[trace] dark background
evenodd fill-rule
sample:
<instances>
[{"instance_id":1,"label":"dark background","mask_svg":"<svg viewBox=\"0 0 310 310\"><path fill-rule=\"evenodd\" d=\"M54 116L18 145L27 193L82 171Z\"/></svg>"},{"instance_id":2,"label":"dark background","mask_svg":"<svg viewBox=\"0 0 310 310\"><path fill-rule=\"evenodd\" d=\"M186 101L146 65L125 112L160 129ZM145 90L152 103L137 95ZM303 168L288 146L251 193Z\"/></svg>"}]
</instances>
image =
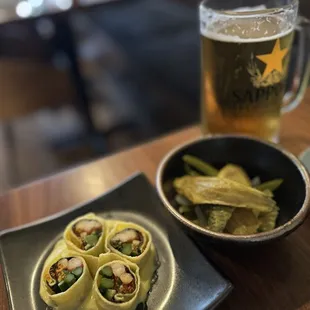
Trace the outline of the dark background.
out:
<instances>
[{"instance_id":1,"label":"dark background","mask_svg":"<svg viewBox=\"0 0 310 310\"><path fill-rule=\"evenodd\" d=\"M68 13L0 23L0 193L13 187L98 157L112 153L195 123L199 122L199 34L197 1L183 0L121 0L85 9L73 10ZM301 2L301 14L310 17L310 3L306 0Z\"/></svg>"}]
</instances>

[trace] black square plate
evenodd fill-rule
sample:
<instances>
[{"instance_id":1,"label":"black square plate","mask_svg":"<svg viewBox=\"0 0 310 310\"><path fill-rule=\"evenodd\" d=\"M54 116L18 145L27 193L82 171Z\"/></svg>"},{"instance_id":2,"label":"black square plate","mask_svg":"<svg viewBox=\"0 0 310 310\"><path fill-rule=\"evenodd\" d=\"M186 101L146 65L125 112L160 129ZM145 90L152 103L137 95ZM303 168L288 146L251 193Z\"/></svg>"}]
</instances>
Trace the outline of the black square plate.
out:
<instances>
[{"instance_id":1,"label":"black square plate","mask_svg":"<svg viewBox=\"0 0 310 310\"><path fill-rule=\"evenodd\" d=\"M39 278L44 261L67 224L75 218L89 212L94 212L107 218L117 218L135 222L143 226L151 232L157 251L160 263L158 271L158 280L154 285L147 301L147 310L157 310L161 309L178 310L187 309L196 310L213 308L221 302L232 289L232 285L217 272L176 224L168 213L162 206L152 186L143 174L137 174L113 190L93 200L61 213L24 227L0 233L0 255L11 309L18 310L39 310L46 309L46 306L39 296Z\"/></svg>"}]
</instances>

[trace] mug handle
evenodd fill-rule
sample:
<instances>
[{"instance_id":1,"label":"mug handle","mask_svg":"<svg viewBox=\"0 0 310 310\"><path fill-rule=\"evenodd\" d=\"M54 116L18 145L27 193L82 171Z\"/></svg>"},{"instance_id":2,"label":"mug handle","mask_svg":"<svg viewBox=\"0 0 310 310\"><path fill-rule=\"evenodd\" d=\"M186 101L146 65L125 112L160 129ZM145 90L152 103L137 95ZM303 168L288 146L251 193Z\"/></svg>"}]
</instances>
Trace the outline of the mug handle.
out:
<instances>
[{"instance_id":1,"label":"mug handle","mask_svg":"<svg viewBox=\"0 0 310 310\"><path fill-rule=\"evenodd\" d=\"M298 17L298 21L297 25L295 29L299 33L297 50L297 61L296 68L293 74L294 74L291 85L289 85L289 90L285 93L281 110L281 112L285 113L290 111L297 107L301 102L303 98L308 85L310 74L310 50L309 43L310 43L308 30L309 32L310 21L303 17Z\"/></svg>"}]
</instances>

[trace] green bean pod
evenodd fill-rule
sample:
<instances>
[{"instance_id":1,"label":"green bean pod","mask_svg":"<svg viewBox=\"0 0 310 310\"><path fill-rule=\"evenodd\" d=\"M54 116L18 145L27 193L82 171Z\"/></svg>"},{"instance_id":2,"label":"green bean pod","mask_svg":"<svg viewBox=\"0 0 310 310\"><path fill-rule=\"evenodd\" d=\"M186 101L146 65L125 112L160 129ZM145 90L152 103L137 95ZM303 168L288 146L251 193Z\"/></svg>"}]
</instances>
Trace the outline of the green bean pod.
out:
<instances>
[{"instance_id":1,"label":"green bean pod","mask_svg":"<svg viewBox=\"0 0 310 310\"><path fill-rule=\"evenodd\" d=\"M193 176L199 176L200 174L196 171L192 169L189 165L190 164L185 163L184 166L184 170L186 174Z\"/></svg>"},{"instance_id":2,"label":"green bean pod","mask_svg":"<svg viewBox=\"0 0 310 310\"><path fill-rule=\"evenodd\" d=\"M196 157L189 155L184 155L183 157L183 161L197 170L201 172L206 175L211 176L217 176L219 172L216 168L209 164Z\"/></svg>"},{"instance_id":3,"label":"green bean pod","mask_svg":"<svg viewBox=\"0 0 310 310\"><path fill-rule=\"evenodd\" d=\"M275 180L268 181L261 184L255 187L257 189L261 191L265 191L268 190L272 192L279 188L279 186L283 183L283 179L273 179Z\"/></svg>"}]
</instances>

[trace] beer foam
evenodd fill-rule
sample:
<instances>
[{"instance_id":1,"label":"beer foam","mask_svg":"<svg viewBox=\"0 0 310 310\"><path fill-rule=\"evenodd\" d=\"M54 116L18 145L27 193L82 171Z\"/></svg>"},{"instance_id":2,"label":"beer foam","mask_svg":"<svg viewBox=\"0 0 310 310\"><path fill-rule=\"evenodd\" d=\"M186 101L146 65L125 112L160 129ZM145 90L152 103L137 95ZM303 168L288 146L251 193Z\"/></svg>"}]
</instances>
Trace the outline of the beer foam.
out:
<instances>
[{"instance_id":1,"label":"beer foam","mask_svg":"<svg viewBox=\"0 0 310 310\"><path fill-rule=\"evenodd\" d=\"M265 36L258 38L241 38L240 36L236 35L235 36L231 35L227 35L213 31L207 30L209 31L200 31L203 36L213 40L230 43L251 43L260 42L271 41L282 37L289 34L293 30L292 26L290 29L284 32L281 32L277 34L270 36Z\"/></svg>"},{"instance_id":2,"label":"beer foam","mask_svg":"<svg viewBox=\"0 0 310 310\"><path fill-rule=\"evenodd\" d=\"M241 7L234 10L236 11L252 11L265 10L267 9L266 5L262 4L263 5L260 5L252 7Z\"/></svg>"},{"instance_id":3,"label":"beer foam","mask_svg":"<svg viewBox=\"0 0 310 310\"><path fill-rule=\"evenodd\" d=\"M241 7L231 11L227 11L223 14L209 10L201 6L200 9L200 31L202 35L210 39L224 42L241 43L247 43L262 42L276 39L284 36L290 33L294 28L294 22L296 18L293 10L287 11L287 18L278 16L270 16L256 13L266 9L265 5L260 6L252 7ZM234 13L237 12L243 13L245 12L250 14L237 16L229 15L230 12Z\"/></svg>"},{"instance_id":4,"label":"beer foam","mask_svg":"<svg viewBox=\"0 0 310 310\"><path fill-rule=\"evenodd\" d=\"M264 5L257 5L259 6L249 7L241 7L231 10L234 12L249 12L262 10L266 10L268 8Z\"/></svg>"}]
</instances>

